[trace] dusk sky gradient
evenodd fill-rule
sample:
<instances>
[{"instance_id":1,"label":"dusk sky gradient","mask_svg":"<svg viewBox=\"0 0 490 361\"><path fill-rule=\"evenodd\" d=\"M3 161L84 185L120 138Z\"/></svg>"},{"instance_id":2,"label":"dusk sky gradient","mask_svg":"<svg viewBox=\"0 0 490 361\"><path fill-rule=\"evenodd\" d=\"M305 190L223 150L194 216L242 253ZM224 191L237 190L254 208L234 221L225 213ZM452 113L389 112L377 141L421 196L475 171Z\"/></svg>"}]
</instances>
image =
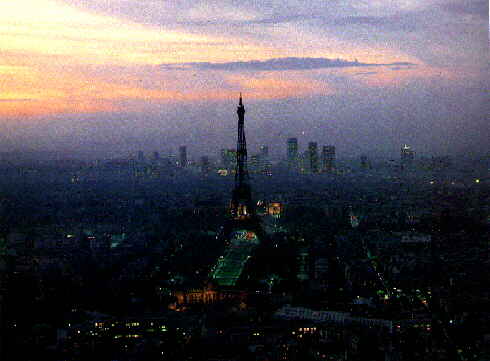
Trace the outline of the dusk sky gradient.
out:
<instances>
[{"instance_id":1,"label":"dusk sky gradient","mask_svg":"<svg viewBox=\"0 0 490 361\"><path fill-rule=\"evenodd\" d=\"M209 1L189 0L5 0L0 2L0 152L25 151L54 151L67 156L124 157L141 149L147 152L176 153L178 145L187 145L191 158L197 158L199 151L215 157L221 147L233 147L236 141L236 108L239 91L244 95L246 131L250 152L254 154L260 144L269 144L272 154L284 156L287 137L297 136L303 151L309 141L336 145L338 157L357 157L361 152L397 158L401 143L410 143L419 155L489 154L490 133L489 18L488 0L308 0L236 0Z\"/></svg>"}]
</instances>

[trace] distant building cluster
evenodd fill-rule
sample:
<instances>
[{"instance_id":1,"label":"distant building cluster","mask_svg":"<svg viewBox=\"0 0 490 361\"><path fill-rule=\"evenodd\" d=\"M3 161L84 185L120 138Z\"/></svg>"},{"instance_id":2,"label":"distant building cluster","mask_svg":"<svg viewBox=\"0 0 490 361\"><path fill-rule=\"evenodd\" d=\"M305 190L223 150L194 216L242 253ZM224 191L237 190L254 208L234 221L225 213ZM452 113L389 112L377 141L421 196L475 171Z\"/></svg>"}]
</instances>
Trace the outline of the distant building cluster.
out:
<instances>
[{"instance_id":1,"label":"distant building cluster","mask_svg":"<svg viewBox=\"0 0 490 361\"><path fill-rule=\"evenodd\" d=\"M285 158L273 161L270 154L270 146L265 144L261 145L257 153L249 154L247 158L248 174L265 175L271 176L275 172L286 172L299 175L332 174L340 175L352 172L352 166L339 165L337 160L338 156L336 145L321 145L313 141L309 142L304 150L300 149L297 137L287 138ZM178 148L177 155L171 154L163 156L156 150L147 157L143 151L138 151L135 156L131 159L135 174L144 177L158 177L165 174L172 174L183 171L204 175L216 174L220 176L232 176L236 173L237 161L237 150L233 148L221 148L216 158L202 153L194 160L189 157L187 145L183 145ZM451 165L451 159L447 156L440 156L429 159L421 158L416 161L414 148L408 144L403 144L400 149L400 161L393 159L386 165L391 168L408 171L418 169L433 170L448 169ZM371 154L362 153L353 167L364 171L376 169ZM124 162L123 160L114 160L113 163ZM78 181L75 176L74 182Z\"/></svg>"},{"instance_id":2,"label":"distant building cluster","mask_svg":"<svg viewBox=\"0 0 490 361\"><path fill-rule=\"evenodd\" d=\"M299 152L298 143L298 138L289 138L287 141L287 159L288 169L292 172L307 174L326 173L331 173L335 171L336 149L333 145L322 146L321 157L319 157L318 142L309 142L307 150L302 153Z\"/></svg>"}]
</instances>

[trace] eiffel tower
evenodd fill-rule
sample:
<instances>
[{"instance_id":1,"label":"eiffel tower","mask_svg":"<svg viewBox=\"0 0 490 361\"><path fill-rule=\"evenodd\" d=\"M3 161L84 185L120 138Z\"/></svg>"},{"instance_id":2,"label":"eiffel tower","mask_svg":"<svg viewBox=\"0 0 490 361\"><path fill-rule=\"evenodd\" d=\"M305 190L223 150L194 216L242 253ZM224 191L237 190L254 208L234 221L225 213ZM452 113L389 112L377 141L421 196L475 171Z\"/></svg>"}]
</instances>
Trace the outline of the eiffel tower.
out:
<instances>
[{"instance_id":1,"label":"eiffel tower","mask_svg":"<svg viewBox=\"0 0 490 361\"><path fill-rule=\"evenodd\" d=\"M230 204L230 218L225 222L224 233L226 247L223 254L217 261L210 273L210 277L219 287L232 288L236 287L248 261L252 256L254 249L259 245L262 234L260 223L255 213L251 195L251 189L249 181L249 176L247 168L247 151L244 124L245 109L243 103L241 93L237 110L238 118L237 160L234 187Z\"/></svg>"},{"instance_id":2,"label":"eiffel tower","mask_svg":"<svg viewBox=\"0 0 490 361\"><path fill-rule=\"evenodd\" d=\"M251 188L249 182L249 176L247 166L247 151L244 124L245 107L244 109L241 93L237 110L238 118L238 133L237 142L236 161L235 184L232 194L232 198L230 208L231 217L235 220L241 220L243 221L252 218L254 215L254 209L251 198Z\"/></svg>"}]
</instances>

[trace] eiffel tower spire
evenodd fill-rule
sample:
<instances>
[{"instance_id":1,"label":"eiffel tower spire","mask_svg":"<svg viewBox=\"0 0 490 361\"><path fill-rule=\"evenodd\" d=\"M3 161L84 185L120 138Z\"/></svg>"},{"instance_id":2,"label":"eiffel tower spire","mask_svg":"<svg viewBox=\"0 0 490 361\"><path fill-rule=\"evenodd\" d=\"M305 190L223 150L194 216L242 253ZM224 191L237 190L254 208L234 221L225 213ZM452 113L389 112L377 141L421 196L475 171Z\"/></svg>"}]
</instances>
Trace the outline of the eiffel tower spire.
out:
<instances>
[{"instance_id":1,"label":"eiffel tower spire","mask_svg":"<svg viewBox=\"0 0 490 361\"><path fill-rule=\"evenodd\" d=\"M252 216L251 192L249 182L249 176L247 166L247 153L246 140L244 126L245 107L244 107L241 93L240 92L239 104L237 108L238 120L238 125L237 148L236 154L237 160L235 178L235 185L232 198L231 209L232 216L237 219L244 219Z\"/></svg>"}]
</instances>

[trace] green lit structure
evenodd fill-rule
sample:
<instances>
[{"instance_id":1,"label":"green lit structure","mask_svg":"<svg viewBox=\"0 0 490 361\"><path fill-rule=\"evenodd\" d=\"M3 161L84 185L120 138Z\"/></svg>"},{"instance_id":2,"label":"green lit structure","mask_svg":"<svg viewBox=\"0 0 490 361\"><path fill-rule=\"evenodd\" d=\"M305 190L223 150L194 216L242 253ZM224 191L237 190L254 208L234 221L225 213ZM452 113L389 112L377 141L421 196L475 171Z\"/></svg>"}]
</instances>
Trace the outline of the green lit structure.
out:
<instances>
[{"instance_id":1,"label":"green lit structure","mask_svg":"<svg viewBox=\"0 0 490 361\"><path fill-rule=\"evenodd\" d=\"M221 257L217 261L210 274L211 278L218 286L231 287L235 286L242 273L243 270L255 247L259 244L259 240L256 234L253 232L245 230L240 230L232 233L229 241L230 243Z\"/></svg>"}]
</instances>

